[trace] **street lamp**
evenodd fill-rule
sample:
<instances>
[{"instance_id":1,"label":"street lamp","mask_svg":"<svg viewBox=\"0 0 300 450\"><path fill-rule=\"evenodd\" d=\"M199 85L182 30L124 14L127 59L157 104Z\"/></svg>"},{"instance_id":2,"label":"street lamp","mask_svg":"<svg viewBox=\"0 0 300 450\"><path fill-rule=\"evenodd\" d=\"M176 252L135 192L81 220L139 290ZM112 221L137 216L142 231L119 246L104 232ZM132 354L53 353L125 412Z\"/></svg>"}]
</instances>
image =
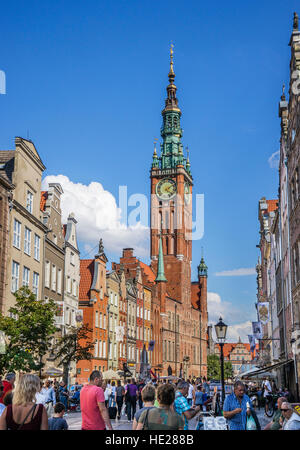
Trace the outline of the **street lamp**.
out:
<instances>
[{"instance_id":1,"label":"street lamp","mask_svg":"<svg viewBox=\"0 0 300 450\"><path fill-rule=\"evenodd\" d=\"M222 394L222 405L224 405L225 397L224 375L224 357L223 348L225 341L227 329L227 325L223 322L222 318L220 317L219 321L215 326L215 330L218 342L220 346L220 353L221 373Z\"/></svg>"}]
</instances>

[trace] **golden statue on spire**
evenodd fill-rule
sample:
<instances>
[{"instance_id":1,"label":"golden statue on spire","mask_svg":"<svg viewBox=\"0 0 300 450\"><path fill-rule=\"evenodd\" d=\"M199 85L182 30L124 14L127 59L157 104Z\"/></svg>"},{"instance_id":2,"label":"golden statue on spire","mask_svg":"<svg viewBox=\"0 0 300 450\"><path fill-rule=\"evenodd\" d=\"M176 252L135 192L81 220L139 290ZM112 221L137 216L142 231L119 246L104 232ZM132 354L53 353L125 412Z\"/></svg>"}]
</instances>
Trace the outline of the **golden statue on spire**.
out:
<instances>
[{"instance_id":1,"label":"golden statue on spire","mask_svg":"<svg viewBox=\"0 0 300 450\"><path fill-rule=\"evenodd\" d=\"M171 40L170 51L170 69L169 76L170 74L174 75L173 64L173 48L174 46Z\"/></svg>"}]
</instances>

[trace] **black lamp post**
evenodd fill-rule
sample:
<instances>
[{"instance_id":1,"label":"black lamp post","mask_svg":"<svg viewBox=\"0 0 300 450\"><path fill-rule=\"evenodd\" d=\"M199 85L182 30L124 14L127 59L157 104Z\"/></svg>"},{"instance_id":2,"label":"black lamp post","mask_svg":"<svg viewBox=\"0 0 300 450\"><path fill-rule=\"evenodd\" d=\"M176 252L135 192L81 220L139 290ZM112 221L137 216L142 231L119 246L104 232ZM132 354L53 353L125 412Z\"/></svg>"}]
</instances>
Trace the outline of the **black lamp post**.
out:
<instances>
[{"instance_id":1,"label":"black lamp post","mask_svg":"<svg viewBox=\"0 0 300 450\"><path fill-rule=\"evenodd\" d=\"M222 318L220 317L219 321L215 326L215 330L218 342L220 346L220 355L221 371L221 375L222 395L222 405L224 405L225 398L225 394L224 373L224 357L223 348L225 341L227 329L227 325L223 322Z\"/></svg>"}]
</instances>

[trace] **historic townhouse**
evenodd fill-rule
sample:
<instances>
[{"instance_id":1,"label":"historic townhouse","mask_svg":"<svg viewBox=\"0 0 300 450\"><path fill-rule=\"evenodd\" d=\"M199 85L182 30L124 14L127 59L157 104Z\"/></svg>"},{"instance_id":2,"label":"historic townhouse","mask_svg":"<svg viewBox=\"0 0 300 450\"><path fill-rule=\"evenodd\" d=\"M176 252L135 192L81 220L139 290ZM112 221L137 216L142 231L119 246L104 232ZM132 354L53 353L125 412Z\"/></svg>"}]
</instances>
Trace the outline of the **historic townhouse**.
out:
<instances>
[{"instance_id":1,"label":"historic townhouse","mask_svg":"<svg viewBox=\"0 0 300 450\"><path fill-rule=\"evenodd\" d=\"M137 375L136 366L137 357L136 356L136 329L137 307L137 296L138 292L134 282L131 278L126 281L127 299L127 352L126 354L128 367L134 377Z\"/></svg>"},{"instance_id":2,"label":"historic townhouse","mask_svg":"<svg viewBox=\"0 0 300 450\"><path fill-rule=\"evenodd\" d=\"M106 274L107 287L108 305L108 330L107 328L108 336L108 369L111 369L115 371L119 368L119 340L118 329L120 318L119 319L120 298L121 300L120 291L120 279L116 271L111 271Z\"/></svg>"},{"instance_id":3,"label":"historic townhouse","mask_svg":"<svg viewBox=\"0 0 300 450\"><path fill-rule=\"evenodd\" d=\"M10 213L12 205L12 198L14 186L11 181L12 177L13 163L13 152L0 151L0 311L2 311L5 301L5 297L7 274L7 265L9 241L9 233Z\"/></svg>"},{"instance_id":4,"label":"historic townhouse","mask_svg":"<svg viewBox=\"0 0 300 450\"><path fill-rule=\"evenodd\" d=\"M287 169L289 185L289 227L291 270L291 292L292 300L291 304L292 318L290 341L291 349L291 354L294 360L294 367L290 367L290 376L295 375L297 383L296 389L299 399L300 391L299 387L300 381L300 173L300 88L300 42L299 21L298 16L295 12L294 19L293 30L290 42L291 51L290 70L290 83L288 113L288 124L286 136L287 158Z\"/></svg>"},{"instance_id":5,"label":"historic townhouse","mask_svg":"<svg viewBox=\"0 0 300 450\"><path fill-rule=\"evenodd\" d=\"M224 356L224 362L231 362L233 370L234 377L238 376L240 372L242 367L251 363L255 357L258 349L258 345L256 345L256 349L252 352L250 350L250 344L242 343L240 337L238 343L228 343L224 344L223 350ZM215 354L220 355L220 345L215 343Z\"/></svg>"},{"instance_id":6,"label":"historic townhouse","mask_svg":"<svg viewBox=\"0 0 300 450\"><path fill-rule=\"evenodd\" d=\"M119 281L119 291L120 295L119 304L119 320L117 334L117 341L119 346L118 361L118 366L119 370L123 370L123 364L127 362L127 297L126 284L126 280L123 267L122 266L118 273Z\"/></svg>"},{"instance_id":7,"label":"historic townhouse","mask_svg":"<svg viewBox=\"0 0 300 450\"><path fill-rule=\"evenodd\" d=\"M64 279L63 288L64 292L63 303L63 319L62 323L63 327L63 332L67 333L70 328L79 325L81 322L81 317L78 315L79 303L80 265L80 254L78 246L77 237L76 221L74 213L70 213L67 220L67 224L63 225L62 231L64 238L64 250L65 254L64 267Z\"/></svg>"},{"instance_id":8,"label":"historic townhouse","mask_svg":"<svg viewBox=\"0 0 300 450\"><path fill-rule=\"evenodd\" d=\"M2 306L2 312L6 315L9 309L15 302L14 292L19 289L22 285L27 286L31 289L38 299L43 296L43 266L45 243L47 228L43 223L42 213L40 209L41 179L45 167L34 145L31 141L19 137L15 139L15 151L1 151L0 160L9 166L8 172L10 181L15 187L13 191L13 197L9 219L9 235L7 249L7 258L5 290L5 299Z\"/></svg>"},{"instance_id":9,"label":"historic townhouse","mask_svg":"<svg viewBox=\"0 0 300 450\"><path fill-rule=\"evenodd\" d=\"M103 244L101 239L99 245L99 250L94 259L80 260L80 278L79 301L79 307L83 312L83 324L87 324L91 330L89 340L95 343L94 347L93 358L90 360L79 361L77 364L77 381L80 383L86 383L92 370L98 370L105 371L108 367L108 350L107 346L108 338L108 298L106 292L106 268L107 258L104 252Z\"/></svg>"},{"instance_id":10,"label":"historic townhouse","mask_svg":"<svg viewBox=\"0 0 300 450\"><path fill-rule=\"evenodd\" d=\"M43 223L47 226L48 230L46 236L45 243L44 264L45 270L43 288L43 298L47 300L54 300L59 307L59 311L63 311L63 300L64 262L65 258L64 245L64 238L62 230L61 213L61 209L60 204L61 200L61 196L63 192L62 187L58 184L50 183L48 191L42 191L41 196L40 208L43 215ZM63 324L63 316L58 315L56 318L56 323L62 332ZM75 322L75 314L74 316L74 324Z\"/></svg>"}]
</instances>

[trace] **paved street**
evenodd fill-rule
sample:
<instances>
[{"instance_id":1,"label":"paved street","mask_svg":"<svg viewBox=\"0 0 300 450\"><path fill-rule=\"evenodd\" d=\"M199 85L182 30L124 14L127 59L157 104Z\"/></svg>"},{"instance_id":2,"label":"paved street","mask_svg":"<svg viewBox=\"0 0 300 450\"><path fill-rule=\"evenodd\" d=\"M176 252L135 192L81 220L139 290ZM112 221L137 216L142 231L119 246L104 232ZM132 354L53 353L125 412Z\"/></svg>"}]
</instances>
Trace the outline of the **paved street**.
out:
<instances>
[{"instance_id":1,"label":"paved street","mask_svg":"<svg viewBox=\"0 0 300 450\"><path fill-rule=\"evenodd\" d=\"M81 430L81 413L75 413L71 412L65 417L68 423L70 430ZM117 430L132 430L132 422L130 423L127 422L127 417L123 415L120 421L116 420L112 421L113 428ZM262 430L270 420L264 416L264 411L265 410L261 409L256 411ZM196 417L190 421L190 429L193 430L195 429L197 420Z\"/></svg>"}]
</instances>

